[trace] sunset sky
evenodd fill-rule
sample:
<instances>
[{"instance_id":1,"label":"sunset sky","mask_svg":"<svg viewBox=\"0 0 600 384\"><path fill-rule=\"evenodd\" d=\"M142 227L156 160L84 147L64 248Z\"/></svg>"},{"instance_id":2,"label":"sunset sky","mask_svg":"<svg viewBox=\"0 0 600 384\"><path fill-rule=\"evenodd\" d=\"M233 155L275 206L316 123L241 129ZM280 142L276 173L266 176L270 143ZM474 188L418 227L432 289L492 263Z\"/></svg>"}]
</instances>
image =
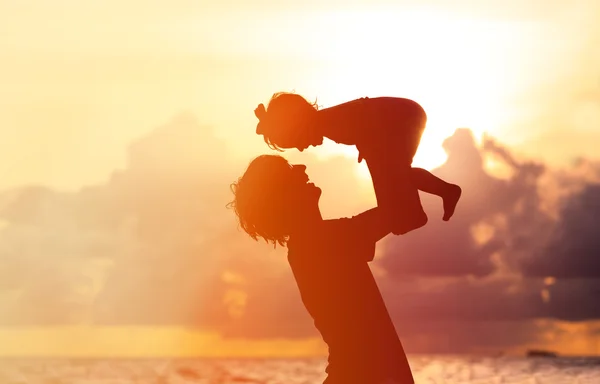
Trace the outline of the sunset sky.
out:
<instances>
[{"instance_id":1,"label":"sunset sky","mask_svg":"<svg viewBox=\"0 0 600 384\"><path fill-rule=\"evenodd\" d=\"M598 0L469 0L245 1L37 0L0 0L0 355L97 355L120 356L179 355L312 355L326 352L305 312L282 250L255 242L238 230L233 213L223 208L231 197L229 187L255 155L272 152L255 133L254 107L278 91L295 91L325 107L363 96L399 96L415 99L425 107L430 120L414 163L464 187L464 196L451 223L441 223L441 201L423 195L430 219L427 227L403 237L388 237L378 244L378 255L371 265L408 353L521 351L530 347L551 348L566 354L600 354L600 246L596 229L600 224L600 35ZM327 142L323 147L284 153L290 160L307 164L309 177L324 190L320 206L326 217L352 216L376 203L364 164L358 166L354 149Z\"/></svg>"}]
</instances>

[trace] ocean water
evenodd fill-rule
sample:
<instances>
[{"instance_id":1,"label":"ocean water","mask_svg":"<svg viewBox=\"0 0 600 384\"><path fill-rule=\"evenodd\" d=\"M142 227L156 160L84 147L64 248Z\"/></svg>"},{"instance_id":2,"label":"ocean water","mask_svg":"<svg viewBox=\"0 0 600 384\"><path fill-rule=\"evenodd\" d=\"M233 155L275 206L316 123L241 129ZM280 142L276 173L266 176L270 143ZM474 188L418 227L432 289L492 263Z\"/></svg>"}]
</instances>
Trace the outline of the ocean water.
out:
<instances>
[{"instance_id":1,"label":"ocean water","mask_svg":"<svg viewBox=\"0 0 600 384\"><path fill-rule=\"evenodd\" d=\"M325 360L321 359L45 359L1 359L0 364L0 384L67 384L71 383L92 384L241 384L319 384L324 378ZM440 356L410 356L409 359L417 384L506 384L510 383L531 384L557 384L561 383L600 384L600 359L582 358L540 358Z\"/></svg>"}]
</instances>

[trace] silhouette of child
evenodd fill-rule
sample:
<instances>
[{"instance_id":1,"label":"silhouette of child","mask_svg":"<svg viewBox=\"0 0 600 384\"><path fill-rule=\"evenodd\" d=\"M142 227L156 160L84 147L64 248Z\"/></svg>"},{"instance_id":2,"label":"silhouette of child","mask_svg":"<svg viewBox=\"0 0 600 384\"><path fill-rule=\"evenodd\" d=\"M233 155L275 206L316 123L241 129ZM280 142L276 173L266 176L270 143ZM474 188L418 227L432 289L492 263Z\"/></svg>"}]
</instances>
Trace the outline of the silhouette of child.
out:
<instances>
[{"instance_id":1,"label":"silhouette of child","mask_svg":"<svg viewBox=\"0 0 600 384\"><path fill-rule=\"evenodd\" d=\"M420 200L418 190L439 196L443 199L444 214L442 220L447 221L452 217L462 192L458 185L447 183L424 169L411 167L427 120L426 113L418 103L408 99L393 97L361 98L323 109L297 94L280 92L273 95L266 109L262 103L254 111L259 121L256 131L272 149L295 148L302 151L310 146L322 145L324 137L340 144L355 145L359 152L358 161L366 160L372 179L378 205L389 215L394 235L403 234L423 226L428 222Z\"/></svg>"}]
</instances>

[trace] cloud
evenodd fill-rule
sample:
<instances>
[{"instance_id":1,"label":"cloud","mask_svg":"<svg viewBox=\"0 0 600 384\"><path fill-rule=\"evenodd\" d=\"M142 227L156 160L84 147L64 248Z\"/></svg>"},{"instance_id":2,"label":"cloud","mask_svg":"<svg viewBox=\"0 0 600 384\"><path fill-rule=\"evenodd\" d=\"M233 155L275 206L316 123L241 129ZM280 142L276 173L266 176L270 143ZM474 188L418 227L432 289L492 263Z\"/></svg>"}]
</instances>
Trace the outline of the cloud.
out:
<instances>
[{"instance_id":1,"label":"cloud","mask_svg":"<svg viewBox=\"0 0 600 384\"><path fill-rule=\"evenodd\" d=\"M104 321L121 323L190 322L200 303L193 305L196 297L208 294L212 277L221 262L219 253L213 250L216 239L223 235L225 223L232 224L224 207L227 201L227 188L235 173L227 171L227 156L223 145L188 115L182 115L131 146L127 169L116 172L108 183L83 189L77 193L63 193L39 187L24 188L4 206L0 216L7 224L0 234L0 247L5 274L11 276L9 289L19 292L20 300L10 302L12 316L1 320L8 323L36 324Z\"/></svg>"},{"instance_id":2,"label":"cloud","mask_svg":"<svg viewBox=\"0 0 600 384\"><path fill-rule=\"evenodd\" d=\"M232 196L228 187L248 165L230 156L229 149L210 128L200 125L192 115L182 114L129 146L127 167L114 172L108 182L67 193L39 186L25 187L0 193L0 324L5 325L90 324L179 325L220 332L224 337L303 337L317 334L303 306L282 249L255 242L237 228L233 213L224 207ZM533 324L540 318L575 321L599 318L595 297L600 287L594 255L595 236L585 228L594 228L599 190L595 183L600 170L594 163L583 161L573 170L554 171L540 164L516 157L503 146L489 138L477 146L469 129L459 129L444 144L449 160L434 173L462 186L465 193L454 218L448 223L441 222L441 201L438 197L422 196L431 220L425 228L403 237L390 236L381 243L373 269L399 331L416 350L431 348L422 335L448 336L448 350L462 340L461 348L480 348L481 343L464 329L480 329L479 339L500 347L538 340ZM350 216L372 207L375 201L370 181L358 178L356 159L341 157L318 159L311 150L302 154L291 151L284 154L291 162L306 163L310 178L323 189L321 204L325 217ZM500 324L517 324L512 338L493 337ZM493 158L509 171L502 178L489 171L489 160Z\"/></svg>"},{"instance_id":3,"label":"cloud","mask_svg":"<svg viewBox=\"0 0 600 384\"><path fill-rule=\"evenodd\" d=\"M517 321L541 319L551 319L563 321L582 321L598 319L600 315L600 310L594 299L600 290L600 279L579 279L559 280L531 278L513 276L483 279L467 278L418 278L407 280L379 279L381 290L386 299L389 310L399 322L416 323L430 319L441 321L488 322L501 321Z\"/></svg>"},{"instance_id":4,"label":"cloud","mask_svg":"<svg viewBox=\"0 0 600 384\"><path fill-rule=\"evenodd\" d=\"M254 311L254 303L267 301L273 287L259 282L287 281L288 292L295 292L294 282L285 263L285 251L254 242L237 227L233 213L225 207L232 197L229 186L243 171L248 162L233 161L225 144L214 136L211 128L200 126L192 115L182 114L129 146L126 168L115 171L105 184L91 186L74 193L57 191L45 187L33 186L3 192L0 199L0 274L3 294L0 298L0 323L6 325L64 324L83 323L110 324L176 324L213 329L217 328L228 334L237 334L252 323L240 327L234 320L244 314L247 300L249 310L255 317L266 311ZM343 158L332 159L326 167L315 166L320 162L311 155L308 163L314 180L330 192L323 197L329 215L356 206L361 196L349 194L344 198L338 198L355 180L353 167L345 167ZM241 275L246 284L233 283L227 276ZM276 304L266 316L276 316L280 309ZM272 300L285 304L288 299L287 295ZM305 313L298 298L296 312ZM328 177L339 167L336 180ZM259 322L253 328L266 325Z\"/></svg>"},{"instance_id":5,"label":"cloud","mask_svg":"<svg viewBox=\"0 0 600 384\"><path fill-rule=\"evenodd\" d=\"M488 353L494 355L505 352L515 352L536 345L542 347L546 345L545 334L556 332L552 323L548 324L541 324L535 321L491 321L487 322L475 321L434 320L410 323L404 322L397 323L396 327L405 349L411 353L446 353L450 354L459 353Z\"/></svg>"},{"instance_id":6,"label":"cloud","mask_svg":"<svg viewBox=\"0 0 600 384\"><path fill-rule=\"evenodd\" d=\"M385 255L381 263L388 272L395 276L487 276L498 270L500 262L508 263L511 258L499 259L502 255L525 251L538 244L530 244L528 237L531 231L545 232L552 219L540 209L541 199L537 189L538 180L544 172L544 167L540 164L516 161L507 150L488 139L482 149L478 147L470 130L460 129L443 143L448 156L446 163L432 172L446 181L460 185L464 191L453 219L447 223L440 220L442 214L441 199L421 193L423 204L430 219L427 226L404 236L387 238L384 244ZM493 156L510 170L511 176L507 179L492 176L486 169L486 158Z\"/></svg>"},{"instance_id":7,"label":"cloud","mask_svg":"<svg viewBox=\"0 0 600 384\"><path fill-rule=\"evenodd\" d=\"M557 278L600 278L600 239L598 235L598 229L600 225L600 183L590 183L583 186L582 190L564 200L560 215L560 219L553 231L548 242L531 257L522 261L522 270L529 276L551 276Z\"/></svg>"}]
</instances>

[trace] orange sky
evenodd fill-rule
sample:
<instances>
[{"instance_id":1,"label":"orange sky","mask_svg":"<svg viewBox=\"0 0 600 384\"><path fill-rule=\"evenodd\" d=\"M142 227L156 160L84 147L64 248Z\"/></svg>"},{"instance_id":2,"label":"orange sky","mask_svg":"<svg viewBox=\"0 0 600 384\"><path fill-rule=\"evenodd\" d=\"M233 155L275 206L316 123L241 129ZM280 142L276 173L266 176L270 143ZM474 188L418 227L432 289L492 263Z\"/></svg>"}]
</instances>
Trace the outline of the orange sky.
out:
<instances>
[{"instance_id":1,"label":"orange sky","mask_svg":"<svg viewBox=\"0 0 600 384\"><path fill-rule=\"evenodd\" d=\"M108 356L123 357L167 357L171 356L192 357L318 357L326 355L327 347L318 336L300 339L263 339L257 340L240 338L232 339L224 339L215 333L191 331L178 327L119 327L61 326L59 327L32 327L0 329L0 356L35 357L55 356L60 357L104 357ZM516 345L501 352L512 354L523 354L526 348L539 348L560 351L561 354L579 356L598 353L597 338L593 331L600 326L598 322L583 323L553 322L544 335L544 340L535 344ZM482 348L471 351L496 354L500 351L492 348ZM404 345L408 339L409 344L422 343L418 336L404 338ZM543 327L544 321L537 321ZM428 343L436 343L431 338Z\"/></svg>"},{"instance_id":2,"label":"orange sky","mask_svg":"<svg viewBox=\"0 0 600 384\"><path fill-rule=\"evenodd\" d=\"M0 191L31 184L75 192L81 187L105 184L115 170L129 168L127 147L184 111L191 112L202 126L211 126L215 138L226 143L230 161L239 164L268 149L254 133L254 107L278 90L294 90L327 106L361 96L392 95L417 99L426 109L430 119L415 164L432 169L447 159L441 143L459 127L469 127L479 140L486 131L517 153L557 167L567 167L577 155L597 159L600 117L600 29L595 25L600 9L599 2L557 0L543 6L537 1L456 1L451 9L445 1L304 1L301 5L273 0L220 2L177 0L155 4L134 0L91 2L60 0L35 4L13 1L0 2ZM205 332L192 332L176 326L38 326L20 323L21 328L0 327L0 355L112 353L130 355L159 353L178 354L300 353L309 354L324 351L317 340L231 342ZM585 326L556 323L552 327L569 330L543 345L562 348L566 353L596 353L598 346L586 344L589 330ZM82 266L68 259L64 271L79 270L91 281L80 295L90 302L105 285L112 262L94 261ZM327 212L333 216L373 203L366 180L361 178L360 202L327 200ZM353 150L328 143L307 153L326 159L338 153L354 156ZM13 318L10 309L19 294L8 291L1 294L0 317ZM19 244L46 240L46 234L22 232ZM52 235L72 241L75 228L56 228ZM63 250L57 246L37 255L36 263ZM120 253L128 254L119 241L111 238ZM256 244L253 253L268 252ZM74 314L77 319L88 319L89 314ZM8 224L0 219L0 232Z\"/></svg>"}]
</instances>

